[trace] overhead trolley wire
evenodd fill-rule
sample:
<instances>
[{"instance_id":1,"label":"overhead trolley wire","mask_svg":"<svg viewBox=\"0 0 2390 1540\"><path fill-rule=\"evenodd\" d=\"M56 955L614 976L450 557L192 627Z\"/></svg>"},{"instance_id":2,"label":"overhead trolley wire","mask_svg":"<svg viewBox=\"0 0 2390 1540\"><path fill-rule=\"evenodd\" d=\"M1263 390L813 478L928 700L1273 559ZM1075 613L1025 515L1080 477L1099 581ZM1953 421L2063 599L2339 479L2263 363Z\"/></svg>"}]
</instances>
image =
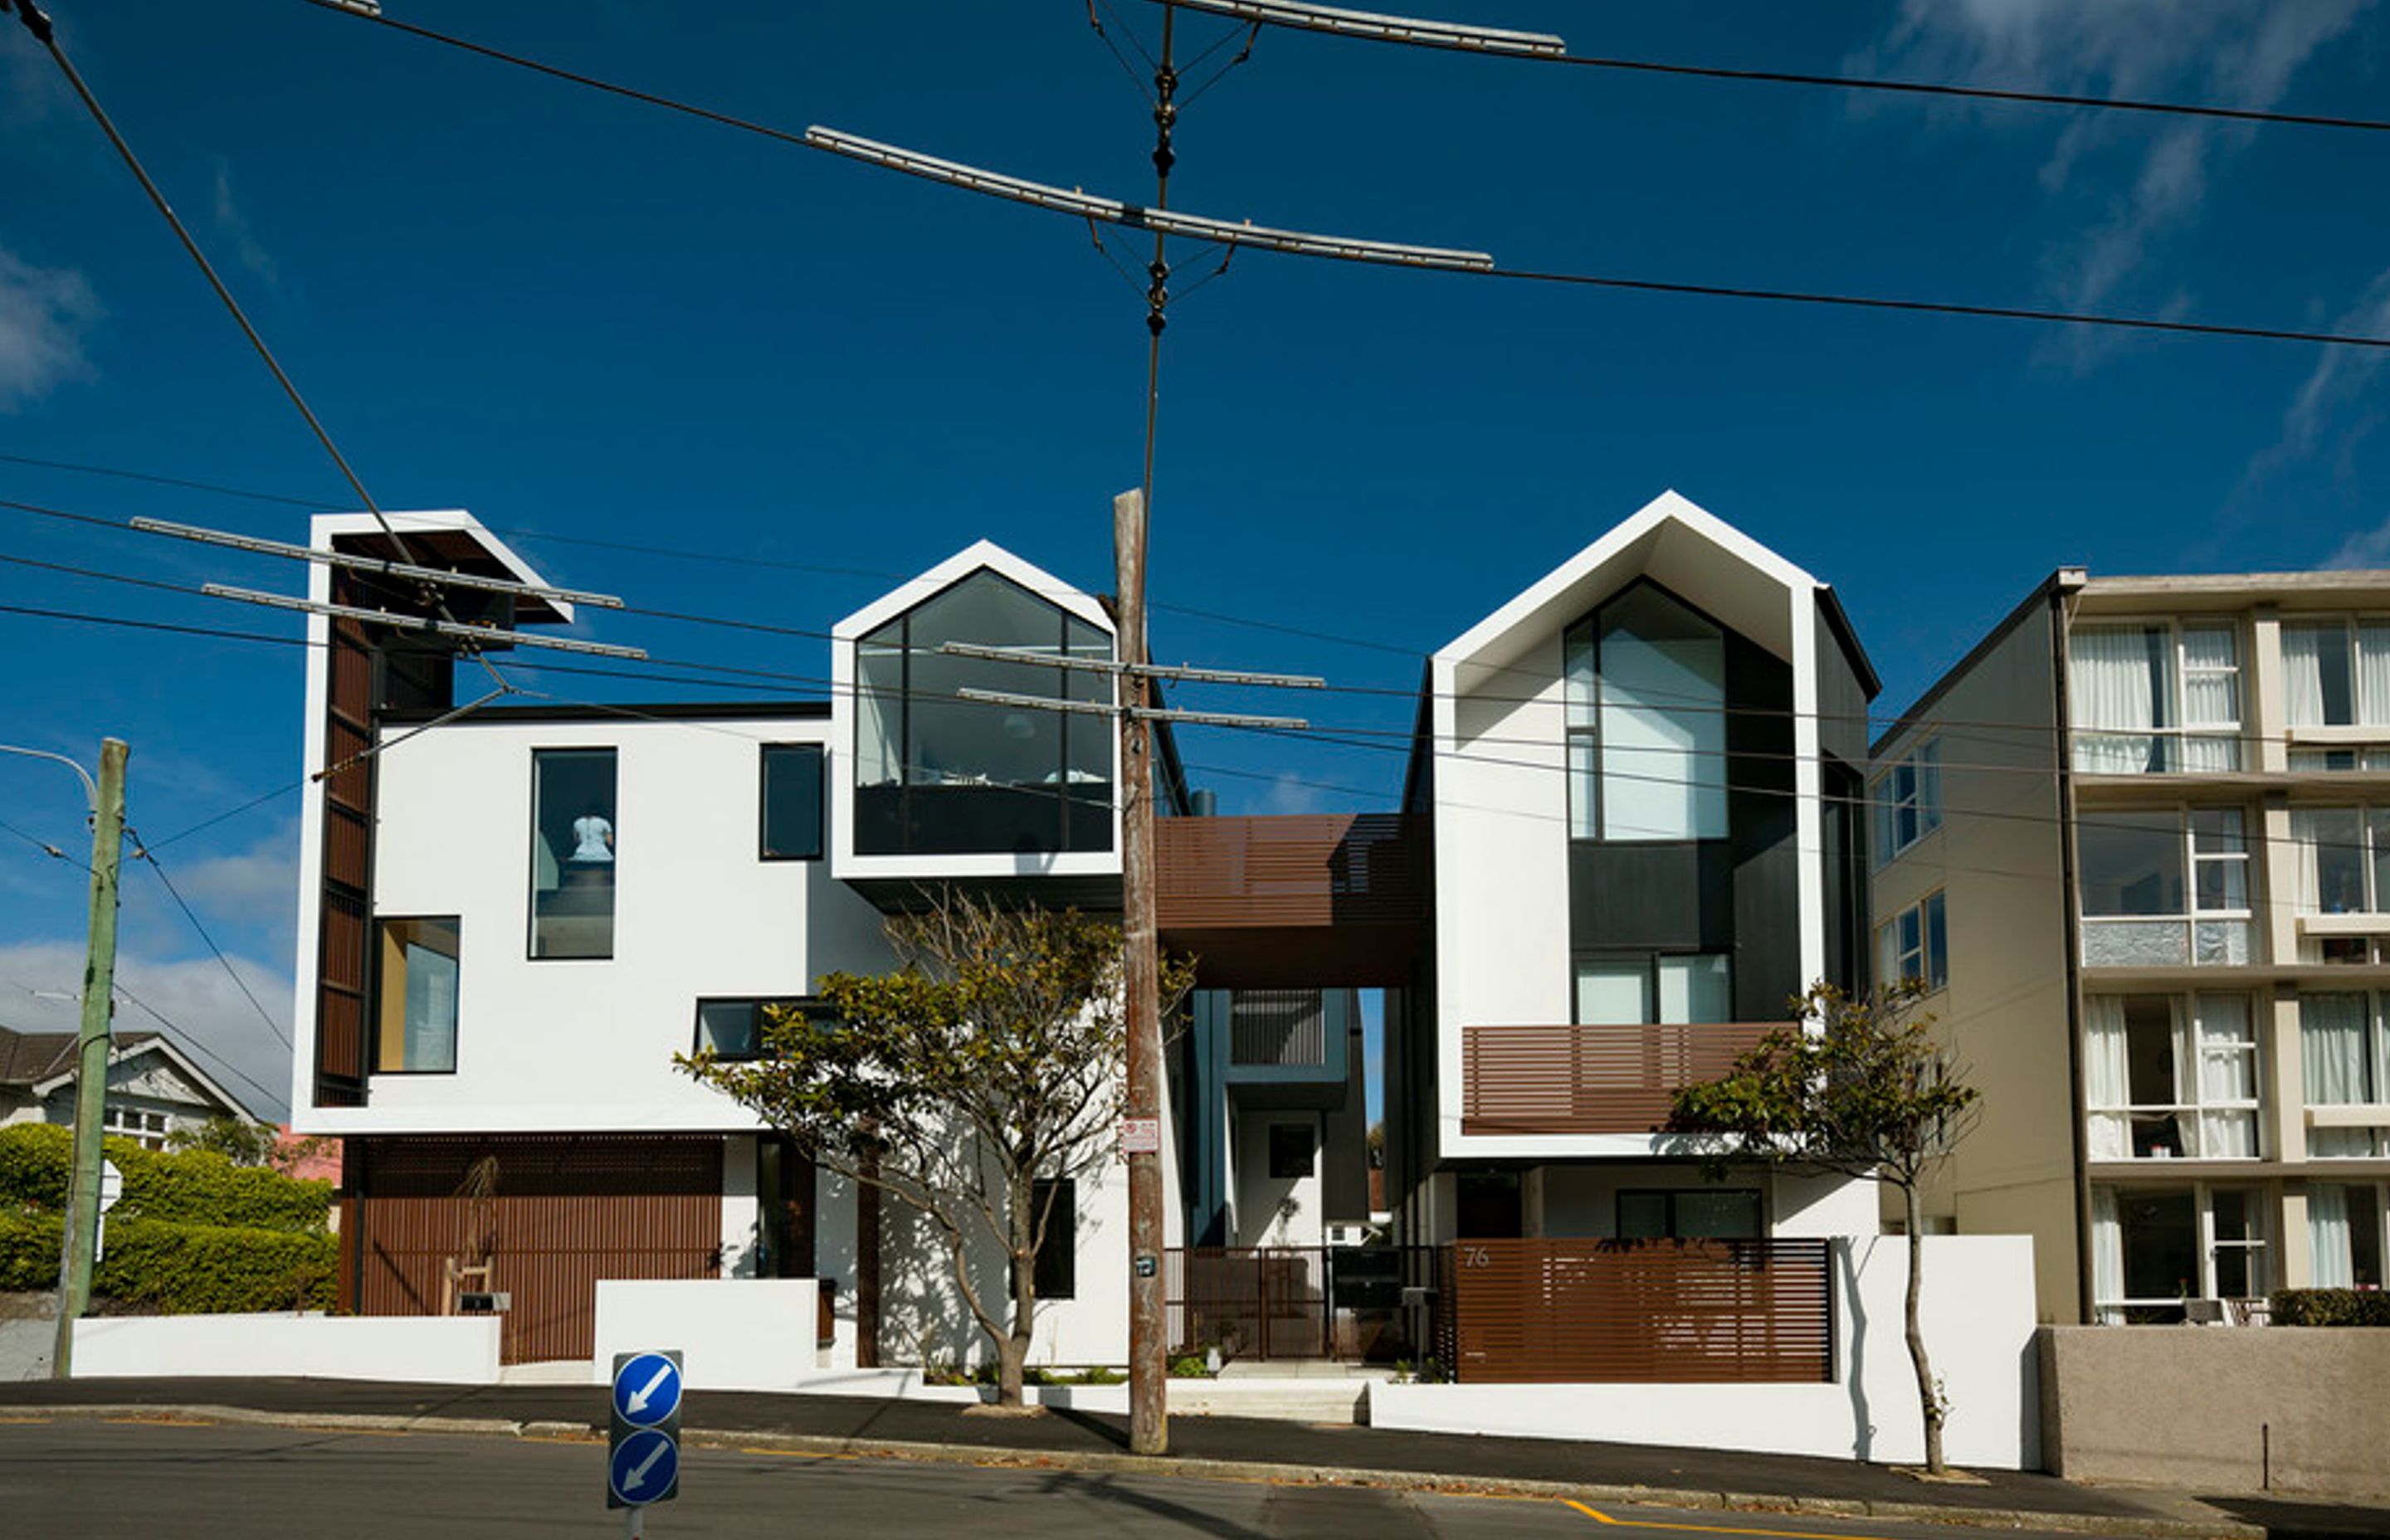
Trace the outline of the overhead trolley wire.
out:
<instances>
[{"instance_id":1,"label":"overhead trolley wire","mask_svg":"<svg viewBox=\"0 0 2390 1540\"><path fill-rule=\"evenodd\" d=\"M2390 350L2390 337L2281 327L2234 325L2026 306L2013 306L1743 285L1709 284L1625 276L1495 265L1434 269L1472 273L1477 276L1605 289L2022 322L2158 334ZM569 83L793 146L820 149L807 135L620 83L328 0L302 0L305 4ZM1415 267L1428 264L1371 251L1364 248L1309 250L1306 254L1371 265ZM1144 210L1125 203L1114 223L1143 228ZM2237 109L2214 109L2218 116Z\"/></svg>"},{"instance_id":2,"label":"overhead trolley wire","mask_svg":"<svg viewBox=\"0 0 2390 1540\"><path fill-rule=\"evenodd\" d=\"M1490 50L1471 45L1466 40L1435 33L1384 29L1364 32L1339 25L1328 7L1246 6L1232 0L1168 0L1195 10L1269 27L1337 35L1365 41L1446 51L1496 54L1504 58L1544 64L1684 78L1828 88L1849 91L2193 118L2241 122L2390 133L2390 121L2143 98L2106 96L1951 83L1928 83L1894 78L1729 67L1532 49Z\"/></svg>"}]
</instances>

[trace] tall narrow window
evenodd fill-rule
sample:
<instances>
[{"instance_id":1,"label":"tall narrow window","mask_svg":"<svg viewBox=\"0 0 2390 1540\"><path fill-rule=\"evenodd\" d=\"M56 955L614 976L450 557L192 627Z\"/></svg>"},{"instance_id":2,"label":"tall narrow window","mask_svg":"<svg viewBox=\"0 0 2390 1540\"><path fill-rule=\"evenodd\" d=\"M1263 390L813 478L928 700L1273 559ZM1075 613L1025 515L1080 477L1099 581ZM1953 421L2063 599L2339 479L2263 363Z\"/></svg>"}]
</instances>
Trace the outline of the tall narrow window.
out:
<instances>
[{"instance_id":1,"label":"tall narrow window","mask_svg":"<svg viewBox=\"0 0 2390 1540\"><path fill-rule=\"evenodd\" d=\"M762 801L761 857L766 860L813 860L821 857L823 847L823 752L819 744L765 745L762 751Z\"/></svg>"},{"instance_id":2,"label":"tall narrow window","mask_svg":"<svg viewBox=\"0 0 2390 1540\"><path fill-rule=\"evenodd\" d=\"M1043 1232L1034 1257L1034 1285L1039 1300L1071 1300L1075 1296L1076 1228L1075 1179L1033 1179L1031 1196L1034 1215L1043 1215Z\"/></svg>"},{"instance_id":3,"label":"tall narrow window","mask_svg":"<svg viewBox=\"0 0 2390 1540\"><path fill-rule=\"evenodd\" d=\"M458 1009L460 922L456 918L383 919L379 927L375 1067L378 1072L443 1072L455 1071Z\"/></svg>"},{"instance_id":4,"label":"tall narrow window","mask_svg":"<svg viewBox=\"0 0 2390 1540\"><path fill-rule=\"evenodd\" d=\"M1725 641L1720 629L1648 583L1628 589L1567 634L1563 644L1573 838L1620 841L1722 839L1727 835Z\"/></svg>"},{"instance_id":5,"label":"tall narrow window","mask_svg":"<svg viewBox=\"0 0 2390 1540\"><path fill-rule=\"evenodd\" d=\"M535 958L610 958L613 952L618 840L615 750L610 749L535 750L533 756L533 802L531 862L533 892L531 954Z\"/></svg>"},{"instance_id":6,"label":"tall narrow window","mask_svg":"<svg viewBox=\"0 0 2390 1540\"><path fill-rule=\"evenodd\" d=\"M1921 980L1929 990L1942 990L1948 982L1947 909L1945 893L1936 892L1897 913L1893 918L1878 928L1878 980L1887 984L1907 980Z\"/></svg>"},{"instance_id":7,"label":"tall narrow window","mask_svg":"<svg viewBox=\"0 0 2390 1540\"><path fill-rule=\"evenodd\" d=\"M1941 751L1938 738L1929 738L1894 764L1874 782L1872 796L1875 816L1875 856L1878 866L1892 859L1942 825Z\"/></svg>"}]
</instances>

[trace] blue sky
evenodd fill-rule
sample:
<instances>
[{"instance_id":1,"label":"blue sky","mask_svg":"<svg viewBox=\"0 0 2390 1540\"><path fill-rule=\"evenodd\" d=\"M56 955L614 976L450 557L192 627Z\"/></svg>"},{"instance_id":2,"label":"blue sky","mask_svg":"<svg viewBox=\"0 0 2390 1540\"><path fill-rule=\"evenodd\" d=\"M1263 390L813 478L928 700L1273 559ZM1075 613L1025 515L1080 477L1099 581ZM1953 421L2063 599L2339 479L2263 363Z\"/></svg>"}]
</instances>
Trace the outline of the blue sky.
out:
<instances>
[{"instance_id":1,"label":"blue sky","mask_svg":"<svg viewBox=\"0 0 2390 1540\"><path fill-rule=\"evenodd\" d=\"M60 37L386 507L469 507L561 583L618 592L637 605L816 629L983 534L1091 590L1110 587L1109 496L1137 478L1145 342L1140 302L1073 224L542 80L290 1L59 3ZM1324 674L1340 689L1304 707L1344 743L1189 733L1185 754L1230 812L1385 807L1395 795L1420 659L1664 488L1679 490L1836 584L1900 707L2056 564L2109 573L2390 564L2390 457L2375 363L2304 345L2094 336L2022 325L1563 289L1248 253L1176 311L1167 339L1154 541L1155 652L1164 660ZM1487 250L1512 266L2390 332L2390 136L1658 79L1273 32L1184 116L1175 205L1267 224ZM0 22L0 456L85 463L347 507L338 478L30 39ZM1146 105L1072 0L842 0L674 8L389 0L391 15L779 125L826 124L1045 181L1140 199L1150 191ZM2371 0L1833 0L1664 6L1448 0L1434 14L1564 32L1577 52L2360 113L2381 98L2390 22ZM0 740L91 757L105 733L131 739L133 820L158 841L300 778L299 650L1 613ZM166 867L280 1030L288 1030L297 789L163 848ZM288 1056L148 872L128 872L123 978L148 1002L276 1092ZM0 830L0 1022L62 1023L79 970L84 874ZM210 579L298 591L276 563L0 510L0 553L190 586ZM0 495L108 519L147 514L295 539L300 507L0 461ZM297 636L295 618L0 563L0 604ZM609 616L585 629L676 660L822 674L825 643ZM0 820L80 852L81 797L63 769L0 758ZM638 699L727 694L559 674L520 676L562 699ZM1156 6L1118 0L1111 29L1154 40ZM1190 54L1230 29L1188 17ZM1233 710L1283 705L1221 690L1200 698Z\"/></svg>"}]
</instances>

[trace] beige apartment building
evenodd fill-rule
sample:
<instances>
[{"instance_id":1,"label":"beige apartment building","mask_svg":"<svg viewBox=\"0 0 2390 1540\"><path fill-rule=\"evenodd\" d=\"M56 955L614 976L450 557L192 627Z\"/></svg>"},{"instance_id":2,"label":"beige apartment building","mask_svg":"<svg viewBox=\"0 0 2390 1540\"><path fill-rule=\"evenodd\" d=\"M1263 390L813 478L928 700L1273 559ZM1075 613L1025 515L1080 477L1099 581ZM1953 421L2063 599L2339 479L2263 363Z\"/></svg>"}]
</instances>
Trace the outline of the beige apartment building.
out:
<instances>
[{"instance_id":1,"label":"beige apartment building","mask_svg":"<svg viewBox=\"0 0 2390 1540\"><path fill-rule=\"evenodd\" d=\"M2292 1286L2382 1286L2390 1188L2390 571L2096 579L2062 568L1993 630L1875 744L1871 852L1876 979L1923 978L1933 1011L1983 1092L1982 1117L1929 1196L1932 1228L2034 1237L2039 1313L2054 1323L2176 1321Z\"/></svg>"}]
</instances>

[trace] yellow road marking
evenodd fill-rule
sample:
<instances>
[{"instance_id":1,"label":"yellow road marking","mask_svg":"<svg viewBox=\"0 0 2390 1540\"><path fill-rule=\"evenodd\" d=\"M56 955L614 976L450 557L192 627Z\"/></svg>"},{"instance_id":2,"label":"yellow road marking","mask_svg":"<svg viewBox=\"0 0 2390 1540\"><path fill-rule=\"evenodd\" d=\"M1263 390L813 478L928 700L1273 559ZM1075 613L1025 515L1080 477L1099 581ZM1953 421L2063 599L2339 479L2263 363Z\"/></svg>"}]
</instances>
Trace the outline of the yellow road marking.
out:
<instances>
[{"instance_id":1,"label":"yellow road marking","mask_svg":"<svg viewBox=\"0 0 2390 1540\"><path fill-rule=\"evenodd\" d=\"M1606 1525L1714 1534L1770 1537L1774 1540L1882 1540L1878 1537L1833 1534L1814 1531L1791 1532L1767 1529L1666 1522L1613 1518L1579 1501L1564 1500L1565 1505Z\"/></svg>"}]
</instances>

